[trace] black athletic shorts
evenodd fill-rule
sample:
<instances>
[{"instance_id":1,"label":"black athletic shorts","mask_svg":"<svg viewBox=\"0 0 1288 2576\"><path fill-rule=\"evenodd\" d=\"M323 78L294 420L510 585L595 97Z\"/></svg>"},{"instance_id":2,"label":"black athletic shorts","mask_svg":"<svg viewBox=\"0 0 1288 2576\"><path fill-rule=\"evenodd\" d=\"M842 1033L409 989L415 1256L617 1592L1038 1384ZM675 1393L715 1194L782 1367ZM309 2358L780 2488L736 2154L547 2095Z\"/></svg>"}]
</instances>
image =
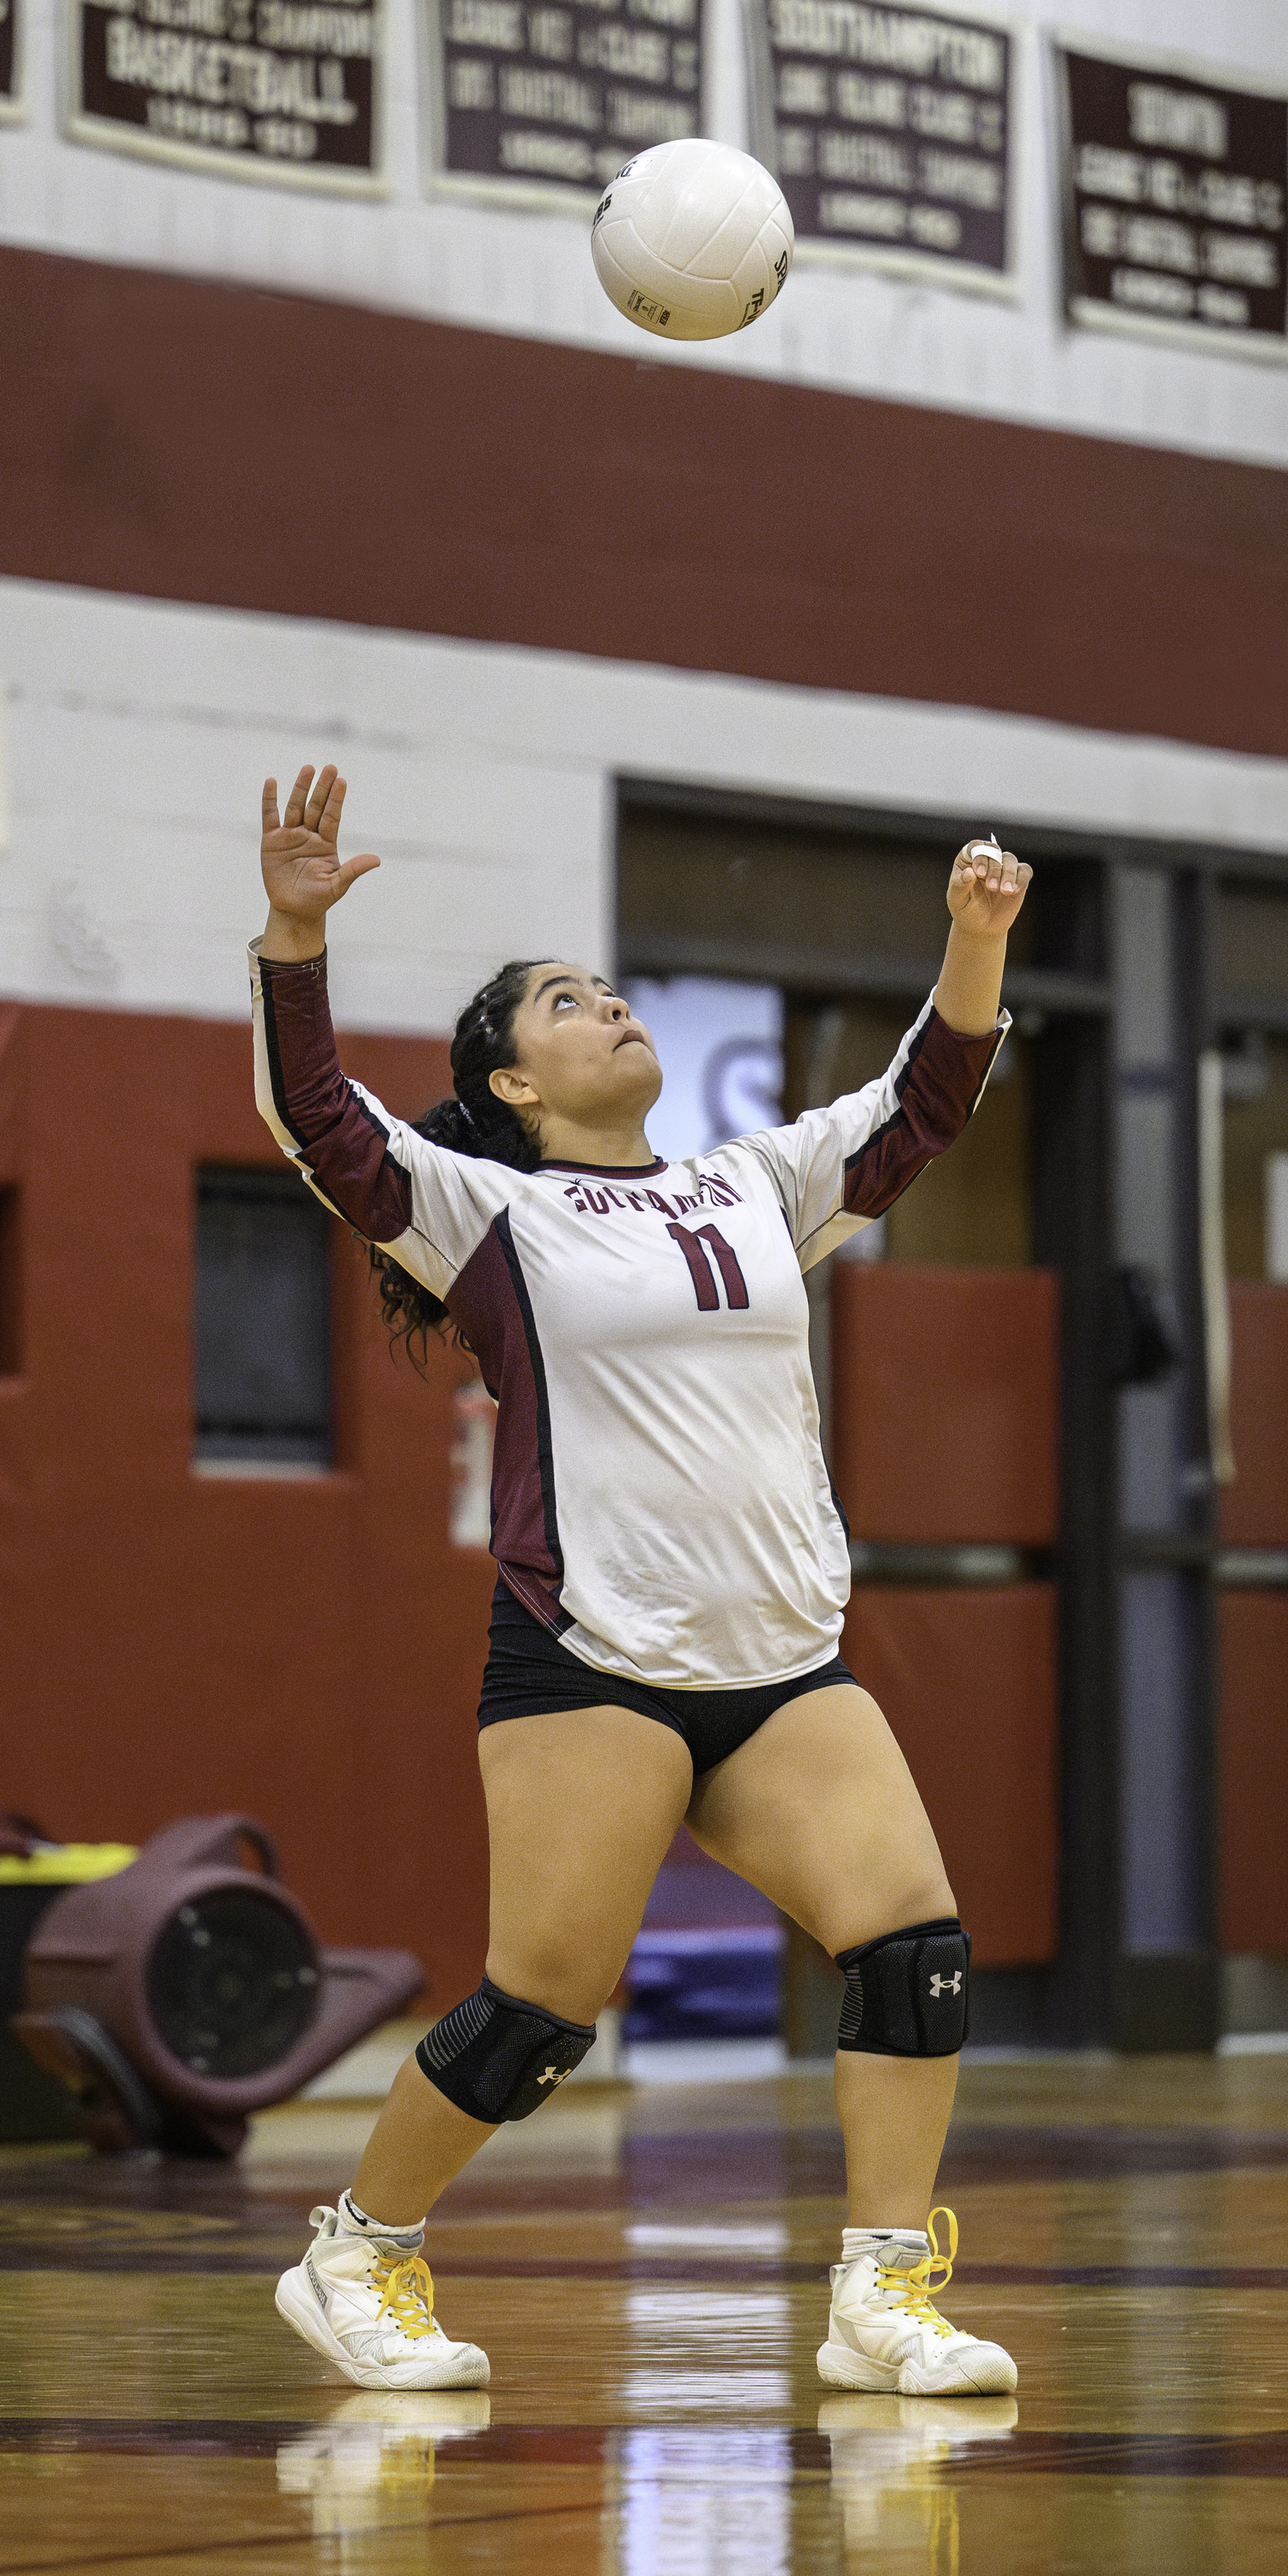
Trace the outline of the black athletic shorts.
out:
<instances>
[{"instance_id":1,"label":"black athletic shorts","mask_svg":"<svg viewBox=\"0 0 1288 2576\"><path fill-rule=\"evenodd\" d=\"M678 1732L691 1753L695 1774L710 1769L740 1746L781 1706L800 1695L837 1684L854 1684L854 1677L838 1654L824 1666L791 1678L749 1688L683 1689L633 1682L590 1666L575 1657L518 1600L500 1578L493 1598L489 1652L478 1713L479 1727L527 1715L603 1705L626 1706Z\"/></svg>"}]
</instances>

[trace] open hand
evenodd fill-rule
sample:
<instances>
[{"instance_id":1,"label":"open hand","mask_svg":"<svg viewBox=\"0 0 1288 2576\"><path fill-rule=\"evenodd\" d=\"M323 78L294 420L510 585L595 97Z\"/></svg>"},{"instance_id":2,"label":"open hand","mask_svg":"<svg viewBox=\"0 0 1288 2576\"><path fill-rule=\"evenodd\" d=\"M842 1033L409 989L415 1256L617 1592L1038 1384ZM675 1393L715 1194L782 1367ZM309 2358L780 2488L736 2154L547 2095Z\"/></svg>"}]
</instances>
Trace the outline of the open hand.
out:
<instances>
[{"instance_id":1,"label":"open hand","mask_svg":"<svg viewBox=\"0 0 1288 2576\"><path fill-rule=\"evenodd\" d=\"M1033 873L1031 867L991 841L972 840L961 849L954 861L947 896L948 907L956 929L970 936L1004 937L1016 918Z\"/></svg>"},{"instance_id":2,"label":"open hand","mask_svg":"<svg viewBox=\"0 0 1288 2576\"><path fill-rule=\"evenodd\" d=\"M264 782L261 866L273 913L304 931L319 932L326 913L361 875L381 865L377 855L367 852L340 863L337 850L337 838L347 785L330 763L315 776L311 764L301 768L287 801L284 820L278 816L277 781L271 777Z\"/></svg>"}]
</instances>

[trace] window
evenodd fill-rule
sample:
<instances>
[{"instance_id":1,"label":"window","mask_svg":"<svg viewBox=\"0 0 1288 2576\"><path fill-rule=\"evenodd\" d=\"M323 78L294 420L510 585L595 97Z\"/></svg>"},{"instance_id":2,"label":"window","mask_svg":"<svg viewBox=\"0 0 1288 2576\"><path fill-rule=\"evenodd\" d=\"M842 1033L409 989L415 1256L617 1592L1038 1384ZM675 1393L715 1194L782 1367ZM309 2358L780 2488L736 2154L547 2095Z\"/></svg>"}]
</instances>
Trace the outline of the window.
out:
<instances>
[{"instance_id":1,"label":"window","mask_svg":"<svg viewBox=\"0 0 1288 2576\"><path fill-rule=\"evenodd\" d=\"M332 1458L328 1216L291 1172L205 1167L198 1174L195 1340L195 1463L205 1473L308 1473L327 1469Z\"/></svg>"},{"instance_id":2,"label":"window","mask_svg":"<svg viewBox=\"0 0 1288 2576\"><path fill-rule=\"evenodd\" d=\"M21 1375L23 1363L23 1345L21 1301L20 1226L20 1201L18 1188L13 1185L0 1185L0 1376Z\"/></svg>"},{"instance_id":3,"label":"window","mask_svg":"<svg viewBox=\"0 0 1288 2576\"><path fill-rule=\"evenodd\" d=\"M649 1028L667 1073L664 1092L647 1120L650 1141L663 1159L674 1160L709 1151L730 1138L780 1123L783 1070L783 1000L778 987L725 979L681 975L665 980L633 976L620 987L634 1014Z\"/></svg>"}]
</instances>

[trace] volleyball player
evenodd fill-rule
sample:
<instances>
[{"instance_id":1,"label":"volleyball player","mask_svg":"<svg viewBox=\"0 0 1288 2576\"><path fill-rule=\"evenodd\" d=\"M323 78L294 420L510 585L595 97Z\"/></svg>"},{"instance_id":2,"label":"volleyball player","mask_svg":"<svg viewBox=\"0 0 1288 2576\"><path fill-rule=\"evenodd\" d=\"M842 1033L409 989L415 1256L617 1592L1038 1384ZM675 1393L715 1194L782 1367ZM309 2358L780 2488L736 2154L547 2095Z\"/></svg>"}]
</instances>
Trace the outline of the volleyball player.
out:
<instances>
[{"instance_id":1,"label":"volleyball player","mask_svg":"<svg viewBox=\"0 0 1288 2576\"><path fill-rule=\"evenodd\" d=\"M846 1979L835 2072L850 2201L819 2370L830 2386L936 2396L1010 2391L1017 2370L1003 2349L953 2328L931 2302L952 2269L926 2228L966 2024L969 1948L919 1794L884 1718L836 1652L849 1588L848 1544L820 1447L802 1272L888 1207L970 1118L1009 1020L999 1005L1005 943L1032 871L995 845L969 843L950 870L948 947L936 988L881 1079L786 1126L666 1165L651 1153L644 1127L663 1080L649 1034L602 976L557 959L504 966L462 1012L451 1049L456 1096L409 1126L341 1073L326 1002L325 914L378 859L336 854L345 785L332 767L301 770L279 821L274 780L264 786L262 863L271 912L251 955L258 1106L317 1195L374 1246L388 1321L401 1332L454 1323L497 1401L493 1548L499 1567L479 1721L491 1859L490 1943L481 1987L441 2019L402 2066L339 2211L315 2210L313 2248L278 2284L279 2312L359 2386L419 2390L484 2384L487 2356L442 2332L421 2250L426 2210L500 2123L537 2110L592 2046L595 2016L622 1976L656 1871L681 1820L704 1850L745 1877L836 1957ZM988 1315L962 1317L962 1368Z\"/></svg>"}]
</instances>

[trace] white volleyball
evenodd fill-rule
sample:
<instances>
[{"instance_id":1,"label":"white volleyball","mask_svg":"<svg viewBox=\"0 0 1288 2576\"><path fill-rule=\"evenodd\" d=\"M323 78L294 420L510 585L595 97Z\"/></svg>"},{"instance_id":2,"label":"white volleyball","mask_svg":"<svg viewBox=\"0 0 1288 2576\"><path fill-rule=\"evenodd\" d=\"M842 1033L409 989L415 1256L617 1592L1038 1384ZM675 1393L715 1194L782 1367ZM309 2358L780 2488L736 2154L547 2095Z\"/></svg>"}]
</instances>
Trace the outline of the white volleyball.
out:
<instances>
[{"instance_id":1,"label":"white volleyball","mask_svg":"<svg viewBox=\"0 0 1288 2576\"><path fill-rule=\"evenodd\" d=\"M795 242L790 210L773 176L752 157L728 145L691 137L654 146L626 164L606 190L592 222L592 254L599 279L619 312L646 331L677 340L711 339L740 330L766 312L786 281Z\"/></svg>"}]
</instances>

